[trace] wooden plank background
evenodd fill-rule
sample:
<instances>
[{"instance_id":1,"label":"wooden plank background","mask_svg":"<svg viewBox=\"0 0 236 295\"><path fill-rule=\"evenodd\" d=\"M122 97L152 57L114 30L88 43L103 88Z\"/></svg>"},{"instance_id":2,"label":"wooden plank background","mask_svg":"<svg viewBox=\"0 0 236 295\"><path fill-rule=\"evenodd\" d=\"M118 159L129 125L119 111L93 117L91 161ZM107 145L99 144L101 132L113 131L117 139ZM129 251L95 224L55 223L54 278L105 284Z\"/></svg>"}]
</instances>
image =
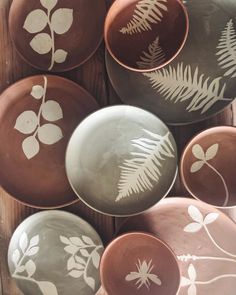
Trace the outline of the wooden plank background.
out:
<instances>
[{"instance_id":1,"label":"wooden plank background","mask_svg":"<svg viewBox=\"0 0 236 295\"><path fill-rule=\"evenodd\" d=\"M10 238L13 232L20 222L30 215L37 211L37 210L21 205L9 197L7 193L0 188L0 295L18 295L22 294L17 288L13 280L10 279L7 264L7 250ZM80 68L60 75L70 79L76 82L88 90L97 100L101 107L111 104L121 103L109 83L105 67L104 50L104 44L102 44L94 56ZM22 78L35 74L42 73L34 69L19 58L15 51L9 36L8 27L8 16L11 0L0 0L0 93L13 83ZM236 103L229 107L220 114L210 119L203 122L182 127L170 127L178 144L179 154L188 140L196 133L208 127L220 125L236 125ZM90 222L97 230L103 239L104 243L110 241L114 235L117 224L119 224L119 220L97 213L93 211L80 202L76 204L62 209L75 213ZM182 186L181 182L178 178L174 187L170 195L181 195L186 194ZM112 0L106 0L107 8L111 4ZM1 145L5 142L0 142Z\"/></svg>"}]
</instances>

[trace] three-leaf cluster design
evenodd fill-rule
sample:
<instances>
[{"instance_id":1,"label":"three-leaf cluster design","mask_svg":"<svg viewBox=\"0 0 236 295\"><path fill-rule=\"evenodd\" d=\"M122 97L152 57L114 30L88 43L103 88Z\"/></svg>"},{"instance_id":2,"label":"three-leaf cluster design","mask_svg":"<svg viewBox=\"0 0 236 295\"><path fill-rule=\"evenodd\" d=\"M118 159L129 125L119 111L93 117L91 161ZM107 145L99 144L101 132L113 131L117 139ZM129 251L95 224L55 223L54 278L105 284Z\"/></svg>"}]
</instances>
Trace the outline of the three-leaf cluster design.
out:
<instances>
[{"instance_id":1,"label":"three-leaf cluster design","mask_svg":"<svg viewBox=\"0 0 236 295\"><path fill-rule=\"evenodd\" d=\"M31 48L36 52L41 55L48 54L51 50L51 63L48 70L52 70L55 63L64 63L67 57L68 53L63 49L55 49L55 34L62 35L69 31L73 23L73 9L65 8L60 8L51 13L57 4L59 0L40 0L41 5L47 10L46 12L42 9L36 9L30 12L27 16L24 23L23 28L28 32L32 34L36 34L33 38L30 43ZM48 26L50 30L50 34L43 32L42 31Z\"/></svg>"},{"instance_id":2,"label":"three-leaf cluster design","mask_svg":"<svg viewBox=\"0 0 236 295\"><path fill-rule=\"evenodd\" d=\"M60 127L52 123L48 123L41 125L41 115L45 121L46 120L50 122L55 122L63 118L63 114L62 109L58 102L51 100L46 101L47 82L47 78L48 77L44 76L44 86L38 85L34 85L31 92L33 99L41 101L41 104L37 115L33 110L29 110L25 111L19 115L16 121L14 128L23 134L30 136L25 139L22 144L22 148L25 155L29 160L38 154L40 150L39 142L47 145L51 145L57 143L63 136L62 131Z\"/></svg>"}]
</instances>

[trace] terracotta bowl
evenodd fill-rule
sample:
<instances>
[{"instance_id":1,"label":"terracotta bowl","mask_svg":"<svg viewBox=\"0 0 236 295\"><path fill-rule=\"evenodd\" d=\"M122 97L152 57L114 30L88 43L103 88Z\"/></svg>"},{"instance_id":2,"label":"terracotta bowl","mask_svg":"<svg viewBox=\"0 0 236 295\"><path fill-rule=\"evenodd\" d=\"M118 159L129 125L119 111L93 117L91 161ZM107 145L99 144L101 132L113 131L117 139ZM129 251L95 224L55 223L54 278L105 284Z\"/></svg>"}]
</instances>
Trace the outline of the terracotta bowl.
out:
<instances>
[{"instance_id":1,"label":"terracotta bowl","mask_svg":"<svg viewBox=\"0 0 236 295\"><path fill-rule=\"evenodd\" d=\"M101 282L106 292L110 295L133 295L137 294L144 295L148 294L153 295L172 295L177 294L180 283L180 272L177 260L173 252L164 242L152 235L144 233L135 232L120 236L110 243L104 252L101 260L100 269Z\"/></svg>"},{"instance_id":2,"label":"terracotta bowl","mask_svg":"<svg viewBox=\"0 0 236 295\"><path fill-rule=\"evenodd\" d=\"M102 40L103 28L106 11L105 0L59 0L29 0L14 0L12 3L9 16L9 27L11 36L17 51L25 61L33 66L42 70L61 72L69 70L80 65L93 55Z\"/></svg>"},{"instance_id":3,"label":"terracotta bowl","mask_svg":"<svg viewBox=\"0 0 236 295\"><path fill-rule=\"evenodd\" d=\"M236 144L236 127L231 127L224 126L211 128L202 132L193 138L186 147L183 153L180 166L180 169L183 182L188 191L196 198L218 207L231 207L236 206L236 180L235 182L236 160L235 150Z\"/></svg>"},{"instance_id":4,"label":"terracotta bowl","mask_svg":"<svg viewBox=\"0 0 236 295\"><path fill-rule=\"evenodd\" d=\"M77 128L73 134L69 142L66 154L66 169L68 178L73 189L80 199L93 209L102 213L115 216L126 216L136 214L148 209L168 194L175 180L177 173L177 153L175 141L167 126L155 116L148 112L141 109L129 106L117 105L100 110L87 117Z\"/></svg>"},{"instance_id":5,"label":"terracotta bowl","mask_svg":"<svg viewBox=\"0 0 236 295\"><path fill-rule=\"evenodd\" d=\"M45 76L41 75L27 78L16 83L3 92L0 98L0 143L0 184L7 192L17 200L27 205L42 208L53 208L68 205L78 200L70 186L66 176L65 165L65 153L68 142L71 135L79 123L89 114L99 108L98 104L92 96L85 90L78 85L66 79L55 76Z\"/></svg>"},{"instance_id":6,"label":"terracotta bowl","mask_svg":"<svg viewBox=\"0 0 236 295\"><path fill-rule=\"evenodd\" d=\"M107 48L115 60L123 66L130 70L143 72L157 69L167 64L176 57L184 45L187 37L189 24L186 9L180 0L149 0L145 1L135 0L116 0L109 10L105 23L105 40Z\"/></svg>"}]
</instances>

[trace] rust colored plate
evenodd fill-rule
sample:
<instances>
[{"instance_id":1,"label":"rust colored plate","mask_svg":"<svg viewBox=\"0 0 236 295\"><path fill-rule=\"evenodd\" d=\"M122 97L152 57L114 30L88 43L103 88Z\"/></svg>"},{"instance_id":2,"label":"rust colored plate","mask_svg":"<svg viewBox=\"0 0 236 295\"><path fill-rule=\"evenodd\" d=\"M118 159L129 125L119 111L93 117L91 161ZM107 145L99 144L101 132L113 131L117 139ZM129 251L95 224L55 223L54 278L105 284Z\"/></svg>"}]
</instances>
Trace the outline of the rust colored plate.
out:
<instances>
[{"instance_id":1,"label":"rust colored plate","mask_svg":"<svg viewBox=\"0 0 236 295\"><path fill-rule=\"evenodd\" d=\"M98 109L98 105L92 96L78 85L66 79L55 76L44 76L40 75L27 78L16 83L7 89L0 97L0 168L0 181L3 188L18 200L23 203L34 207L47 208L58 207L70 204L77 199L69 185L66 175L64 162L66 146L72 133L81 120L85 118L90 113Z\"/></svg>"},{"instance_id":2,"label":"rust colored plate","mask_svg":"<svg viewBox=\"0 0 236 295\"><path fill-rule=\"evenodd\" d=\"M25 61L37 68L50 71L67 71L80 65L93 55L101 42L106 9L104 0L39 0L14 0L11 7L9 17L9 27L12 39L18 52Z\"/></svg>"},{"instance_id":3,"label":"rust colored plate","mask_svg":"<svg viewBox=\"0 0 236 295\"><path fill-rule=\"evenodd\" d=\"M221 126L208 129L195 136L186 147L183 153L181 161L181 175L185 186L190 193L196 198L218 207L231 207L236 206L236 183L235 179L236 165L236 156L235 152L236 142L236 127Z\"/></svg>"},{"instance_id":4,"label":"rust colored plate","mask_svg":"<svg viewBox=\"0 0 236 295\"><path fill-rule=\"evenodd\" d=\"M235 241L236 231L236 224L224 214L214 207L202 202L196 200L184 198L169 198L162 201L149 211L138 216L129 218L122 226L121 232L134 231L147 231L156 235L170 246L177 256L182 273L181 288L178 295L204 295L208 294L221 295L231 295L235 294L236 286L236 245Z\"/></svg>"}]
</instances>

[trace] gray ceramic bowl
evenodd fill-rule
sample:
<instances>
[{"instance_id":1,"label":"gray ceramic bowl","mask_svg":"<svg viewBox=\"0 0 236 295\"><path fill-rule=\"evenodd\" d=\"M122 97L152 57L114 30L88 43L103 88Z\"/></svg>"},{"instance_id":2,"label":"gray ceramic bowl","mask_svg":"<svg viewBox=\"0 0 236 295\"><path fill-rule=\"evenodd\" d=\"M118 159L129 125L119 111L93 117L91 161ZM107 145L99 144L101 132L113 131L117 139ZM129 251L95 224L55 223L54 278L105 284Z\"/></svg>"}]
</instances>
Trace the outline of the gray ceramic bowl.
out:
<instances>
[{"instance_id":1,"label":"gray ceramic bowl","mask_svg":"<svg viewBox=\"0 0 236 295\"><path fill-rule=\"evenodd\" d=\"M61 211L45 211L32 215L20 224L14 233L10 242L8 253L8 262L11 275L24 295L73 295L77 294L84 295L94 295L100 286L99 269L100 258L103 250L102 241L96 232L89 224L73 214Z\"/></svg>"},{"instance_id":2,"label":"gray ceramic bowl","mask_svg":"<svg viewBox=\"0 0 236 295\"><path fill-rule=\"evenodd\" d=\"M66 169L68 178L72 187L81 200L93 209L106 214L116 216L124 216L137 214L151 207L168 194L175 180L177 172L177 155L176 144L172 135L166 125L155 116L147 111L135 107L118 105L102 109L94 113L85 119L77 128L71 138L67 149L66 158Z\"/></svg>"}]
</instances>

